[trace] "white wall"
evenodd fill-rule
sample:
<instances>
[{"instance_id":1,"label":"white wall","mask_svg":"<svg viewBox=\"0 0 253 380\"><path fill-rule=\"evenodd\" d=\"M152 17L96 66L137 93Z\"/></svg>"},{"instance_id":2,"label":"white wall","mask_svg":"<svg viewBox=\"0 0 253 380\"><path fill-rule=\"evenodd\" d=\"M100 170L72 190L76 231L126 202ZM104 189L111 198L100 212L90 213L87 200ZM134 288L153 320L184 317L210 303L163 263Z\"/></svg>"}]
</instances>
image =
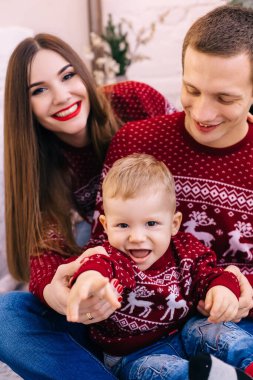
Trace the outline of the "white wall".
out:
<instances>
[{"instance_id":1,"label":"white wall","mask_svg":"<svg viewBox=\"0 0 253 380\"><path fill-rule=\"evenodd\" d=\"M87 3L87 0L0 0L0 27L7 26L21 26L31 28L35 33L44 32L55 34L62 38L72 46L79 54L83 55L85 45L87 45L88 41Z\"/></svg>"},{"instance_id":2,"label":"white wall","mask_svg":"<svg viewBox=\"0 0 253 380\"><path fill-rule=\"evenodd\" d=\"M181 68L181 49L184 36L191 24L200 16L217 6L224 4L226 1L218 0L129 0L125 1L121 0L102 0L103 10L103 22L106 23L108 13L112 13L114 20L118 22L122 16L133 23L134 29L137 33L142 28L157 20L158 16L170 9L170 12L163 24L157 24L156 32L153 39L146 45L141 47L138 51L150 57L150 60L146 60L132 65L128 71L127 75L129 79L135 79L148 83L160 91L175 105L179 108L180 104Z\"/></svg>"},{"instance_id":3,"label":"white wall","mask_svg":"<svg viewBox=\"0 0 253 380\"><path fill-rule=\"evenodd\" d=\"M156 32L151 42L140 48L139 52L148 55L151 59L132 65L128 71L128 78L147 82L166 95L176 106L180 108L180 101L179 97L181 78L181 51L182 41L186 31L196 18L217 6L223 4L226 0L108 0L102 0L103 22L106 22L108 13L112 13L115 21L119 21L122 16L133 23L135 32L157 20L158 16L167 10L171 10L163 24L157 24ZM17 25L31 28L35 33L42 32L47 32L55 34L62 38L72 45L75 50L85 59L85 51L89 43L87 15L87 0L0 0L0 27Z\"/></svg>"}]
</instances>

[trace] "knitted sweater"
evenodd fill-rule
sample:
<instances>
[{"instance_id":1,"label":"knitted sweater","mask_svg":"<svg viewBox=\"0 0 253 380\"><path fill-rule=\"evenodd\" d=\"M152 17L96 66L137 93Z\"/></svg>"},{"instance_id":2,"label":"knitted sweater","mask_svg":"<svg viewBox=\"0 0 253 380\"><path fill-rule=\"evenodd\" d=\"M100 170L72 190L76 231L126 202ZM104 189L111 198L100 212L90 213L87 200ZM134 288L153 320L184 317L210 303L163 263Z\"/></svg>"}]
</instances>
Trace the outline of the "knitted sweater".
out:
<instances>
[{"instance_id":1,"label":"knitted sweater","mask_svg":"<svg viewBox=\"0 0 253 380\"><path fill-rule=\"evenodd\" d=\"M228 287L238 298L240 294L239 284L236 277L231 273L224 271L216 266L216 256L211 250L203 245L191 234L180 232L172 238L170 246L166 253L147 270L141 271L130 257L122 252L118 251L107 243L102 244L108 253L109 257L102 255L93 255L82 265L72 279L73 282L80 273L89 270L96 270L109 279L117 278L124 288L122 295L123 299L121 308L112 314L107 320L90 326L90 334L92 339L107 353L114 355L125 355L150 344L163 336L173 333L194 311L199 300L205 298L207 290L216 285L222 285Z\"/></svg>"},{"instance_id":2,"label":"knitted sweater","mask_svg":"<svg viewBox=\"0 0 253 380\"><path fill-rule=\"evenodd\" d=\"M253 132L253 125L249 124L249 130L245 138L235 145L225 148L212 148L199 144L189 135L184 126L184 112L126 124L117 134L110 146L104 166L103 174L105 175L115 160L135 152L145 153L154 155L157 159L161 160L170 168L175 179L177 202L177 209L183 213L182 231L190 232L206 245L216 252L218 260L218 265L225 267L230 264L236 264L247 277L253 286ZM95 213L95 219L92 236L92 245L96 244L106 239L97 218L102 210L102 203L101 192L97 198L97 209Z\"/></svg>"}]
</instances>

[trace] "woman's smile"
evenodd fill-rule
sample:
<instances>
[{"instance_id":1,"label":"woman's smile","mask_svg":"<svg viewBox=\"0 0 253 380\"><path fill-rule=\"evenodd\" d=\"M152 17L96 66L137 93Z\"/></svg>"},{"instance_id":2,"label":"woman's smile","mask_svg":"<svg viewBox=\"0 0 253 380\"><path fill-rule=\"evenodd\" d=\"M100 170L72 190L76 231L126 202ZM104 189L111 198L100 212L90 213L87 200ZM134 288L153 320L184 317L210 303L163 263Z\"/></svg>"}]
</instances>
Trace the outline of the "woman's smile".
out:
<instances>
[{"instance_id":1,"label":"woman's smile","mask_svg":"<svg viewBox=\"0 0 253 380\"><path fill-rule=\"evenodd\" d=\"M52 115L53 118L59 121L66 121L71 119L78 115L81 109L81 105L82 105L81 101L79 101L75 103L66 108L63 109L56 113Z\"/></svg>"}]
</instances>

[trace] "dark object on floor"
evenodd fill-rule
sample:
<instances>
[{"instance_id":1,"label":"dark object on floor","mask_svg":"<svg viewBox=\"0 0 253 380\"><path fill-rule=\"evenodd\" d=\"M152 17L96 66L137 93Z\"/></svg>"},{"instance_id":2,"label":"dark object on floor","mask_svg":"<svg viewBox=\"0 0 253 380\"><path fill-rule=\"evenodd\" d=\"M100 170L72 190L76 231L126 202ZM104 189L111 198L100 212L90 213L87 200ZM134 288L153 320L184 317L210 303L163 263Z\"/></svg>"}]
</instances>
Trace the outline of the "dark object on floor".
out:
<instances>
[{"instance_id":1,"label":"dark object on floor","mask_svg":"<svg viewBox=\"0 0 253 380\"><path fill-rule=\"evenodd\" d=\"M253 379L243 372L223 362L215 357L208 354L198 354L200 355L194 356L190 359L189 370L189 379L192 380L248 380Z\"/></svg>"}]
</instances>

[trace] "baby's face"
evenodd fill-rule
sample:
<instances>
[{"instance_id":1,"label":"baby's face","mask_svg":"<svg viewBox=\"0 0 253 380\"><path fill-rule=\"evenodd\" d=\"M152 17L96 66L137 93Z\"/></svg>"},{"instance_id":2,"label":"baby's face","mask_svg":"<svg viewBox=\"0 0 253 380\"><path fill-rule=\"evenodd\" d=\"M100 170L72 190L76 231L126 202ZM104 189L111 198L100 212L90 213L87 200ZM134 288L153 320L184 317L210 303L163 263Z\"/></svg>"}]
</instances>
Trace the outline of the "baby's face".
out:
<instances>
[{"instance_id":1,"label":"baby's face","mask_svg":"<svg viewBox=\"0 0 253 380\"><path fill-rule=\"evenodd\" d=\"M151 190L127 199L119 198L108 198L104 200L105 216L100 219L108 236L108 240L112 246L125 253L130 257L141 270L146 270L164 254L169 246L172 235L176 234L180 226L181 218L181 214L172 212L174 207L172 206L167 192L163 189L155 192Z\"/></svg>"}]
</instances>

